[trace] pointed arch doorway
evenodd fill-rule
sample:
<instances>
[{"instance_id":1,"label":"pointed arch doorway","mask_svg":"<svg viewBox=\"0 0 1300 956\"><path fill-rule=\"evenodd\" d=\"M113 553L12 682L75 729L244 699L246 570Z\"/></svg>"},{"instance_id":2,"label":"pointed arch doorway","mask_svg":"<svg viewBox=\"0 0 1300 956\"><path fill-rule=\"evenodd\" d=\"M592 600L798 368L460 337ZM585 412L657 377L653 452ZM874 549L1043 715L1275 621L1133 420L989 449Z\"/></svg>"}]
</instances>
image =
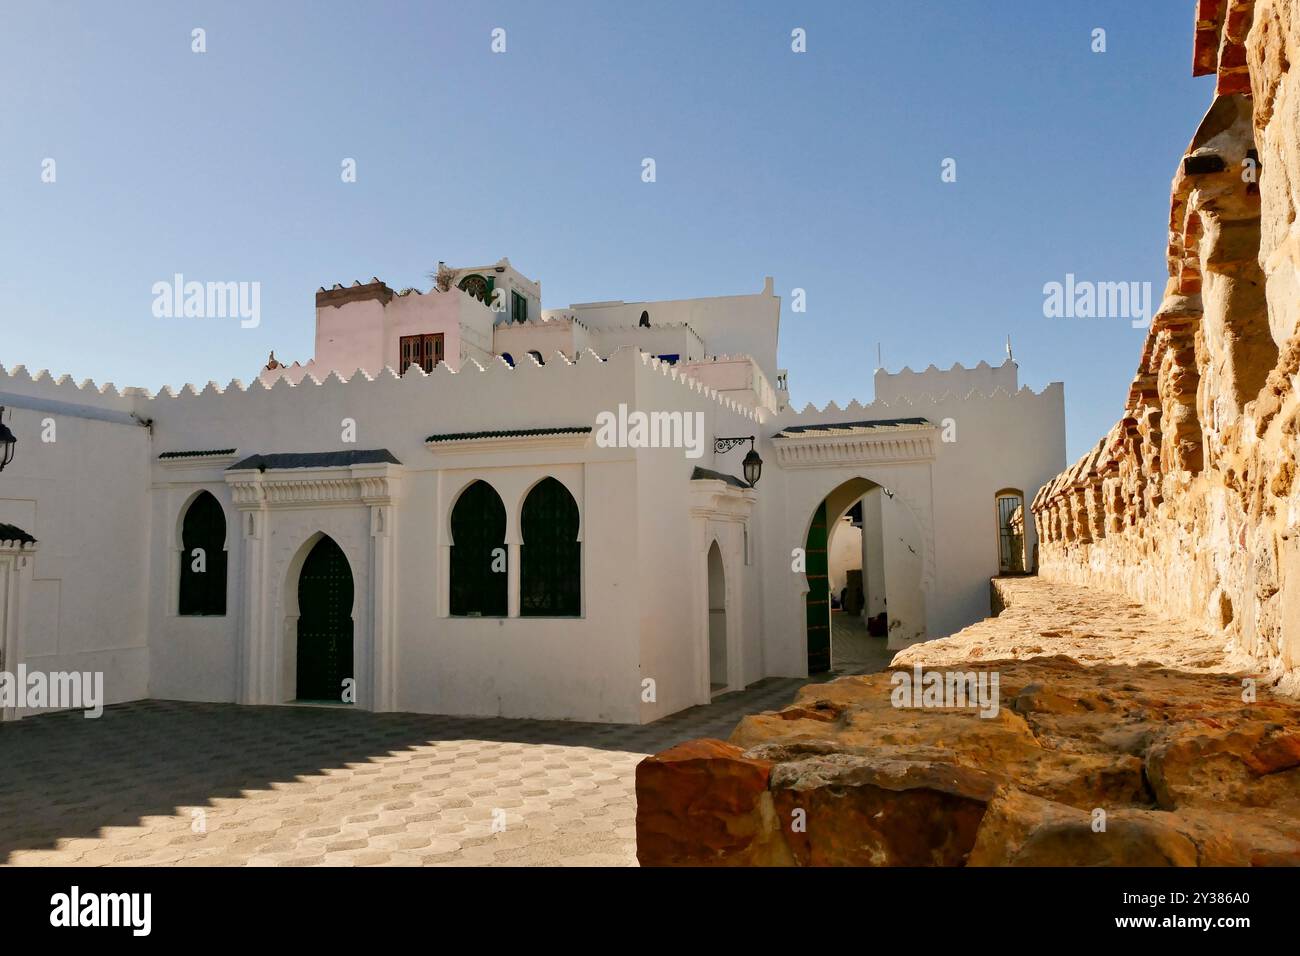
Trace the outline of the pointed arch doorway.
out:
<instances>
[{"instance_id":1,"label":"pointed arch doorway","mask_svg":"<svg viewBox=\"0 0 1300 956\"><path fill-rule=\"evenodd\" d=\"M727 597L724 565L718 543L714 540L708 552L708 603L709 619L708 628L710 693L714 694L726 690L728 686L728 644Z\"/></svg>"},{"instance_id":2,"label":"pointed arch doorway","mask_svg":"<svg viewBox=\"0 0 1300 956\"><path fill-rule=\"evenodd\" d=\"M352 616L354 592L353 577L346 557L336 541L324 534L312 548L303 563L298 580L298 605L296 683L298 700L339 702L344 700L344 681L354 678L353 659L353 623Z\"/></svg>"}]
</instances>

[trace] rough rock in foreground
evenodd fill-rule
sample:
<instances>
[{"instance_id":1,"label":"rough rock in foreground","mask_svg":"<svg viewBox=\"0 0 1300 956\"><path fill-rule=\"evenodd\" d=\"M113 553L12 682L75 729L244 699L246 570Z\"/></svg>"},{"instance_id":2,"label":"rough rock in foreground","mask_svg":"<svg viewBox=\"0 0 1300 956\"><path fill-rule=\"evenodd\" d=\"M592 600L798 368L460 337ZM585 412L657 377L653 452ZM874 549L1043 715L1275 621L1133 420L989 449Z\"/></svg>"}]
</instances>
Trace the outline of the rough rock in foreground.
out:
<instances>
[{"instance_id":1,"label":"rough rock in foreground","mask_svg":"<svg viewBox=\"0 0 1300 956\"><path fill-rule=\"evenodd\" d=\"M1300 865L1300 703L1262 691L1252 703L1240 677L1179 672L1150 665L1083 665L1064 657L958 665L967 673L998 678L996 710L893 705L899 674L916 677L911 666L804 687L790 707L742 719L729 741L693 740L642 761L636 774L638 858L643 865L1076 865L1191 866Z\"/></svg>"}]
</instances>

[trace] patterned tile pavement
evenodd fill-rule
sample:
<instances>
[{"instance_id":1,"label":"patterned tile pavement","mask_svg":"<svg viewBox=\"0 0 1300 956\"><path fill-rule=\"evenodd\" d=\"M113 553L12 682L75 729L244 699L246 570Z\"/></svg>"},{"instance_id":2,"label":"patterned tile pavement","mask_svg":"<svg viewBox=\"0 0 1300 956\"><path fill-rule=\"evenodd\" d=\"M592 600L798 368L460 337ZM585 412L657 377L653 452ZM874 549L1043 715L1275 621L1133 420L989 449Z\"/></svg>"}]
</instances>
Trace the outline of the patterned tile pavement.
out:
<instances>
[{"instance_id":1,"label":"patterned tile pavement","mask_svg":"<svg viewBox=\"0 0 1300 956\"><path fill-rule=\"evenodd\" d=\"M635 865L634 767L643 756L694 736L726 737L743 714L785 706L804 679L771 679L645 726L370 713L339 708L259 707L146 700L107 708L97 721L70 713L46 715L0 726L0 865Z\"/></svg>"}]
</instances>

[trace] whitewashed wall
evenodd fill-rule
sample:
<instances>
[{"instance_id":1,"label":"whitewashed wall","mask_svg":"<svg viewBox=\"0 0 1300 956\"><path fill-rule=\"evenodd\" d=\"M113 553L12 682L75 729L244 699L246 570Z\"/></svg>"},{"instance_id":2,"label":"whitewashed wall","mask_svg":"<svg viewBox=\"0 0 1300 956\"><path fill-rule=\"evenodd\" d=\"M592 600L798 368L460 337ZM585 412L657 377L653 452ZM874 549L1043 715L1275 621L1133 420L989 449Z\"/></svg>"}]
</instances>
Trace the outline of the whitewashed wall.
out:
<instances>
[{"instance_id":1,"label":"whitewashed wall","mask_svg":"<svg viewBox=\"0 0 1300 956\"><path fill-rule=\"evenodd\" d=\"M939 381L940 398L922 393L885 402L783 412L764 425L767 436L787 426L914 417L922 417L936 425L932 461L833 463L802 469L765 468L759 498L760 520L767 541L763 580L765 651L769 674L803 676L807 666L803 599L807 577L791 570L789 554L804 544L813 513L819 502L846 483L860 478L896 492L898 504L916 524L921 543L919 559L927 637L945 636L989 614L988 579L998 573L996 520L993 502L998 490L1008 487L1023 488L1028 501L1039 487L1060 471L1065 456L1064 389L1056 382L1041 390L958 395ZM887 593L890 566L900 565L898 555L884 554ZM775 462L776 451L769 440L760 450L765 460ZM1027 553L1031 553L1037 536L1027 521ZM906 600L889 596L891 616ZM890 646L906 646L896 635ZM964 387L967 378L961 374L956 384ZM832 503L847 508L852 500Z\"/></svg>"},{"instance_id":2,"label":"whitewashed wall","mask_svg":"<svg viewBox=\"0 0 1300 956\"><path fill-rule=\"evenodd\" d=\"M0 403L7 406L6 421L18 439L13 461L0 475L0 521L18 526L37 538L15 660L5 663L10 671L23 662L29 670L103 672L105 703L115 703L149 696L149 648L146 605L152 566L148 536L149 430L123 417L131 402L101 395L94 389L78 390L70 383L33 383L23 375L0 382ZM22 408L20 404L34 397L44 408ZM53 422L53 442L41 439ZM116 420L104 420L93 415L110 415Z\"/></svg>"},{"instance_id":3,"label":"whitewashed wall","mask_svg":"<svg viewBox=\"0 0 1300 956\"><path fill-rule=\"evenodd\" d=\"M864 621L879 614L886 609L886 569L881 509L883 494L877 486L863 498L862 566L864 570L864 605L862 614Z\"/></svg>"},{"instance_id":4,"label":"whitewashed wall","mask_svg":"<svg viewBox=\"0 0 1300 956\"><path fill-rule=\"evenodd\" d=\"M238 454L388 448L402 461L401 496L394 504L396 675L392 707L413 711L638 722L699 702L691 629L695 609L684 598L694 583L683 576L691 515L686 505L690 473L696 464L712 465L712 430L752 432L756 423L660 365L626 350L605 363L588 354L572 365L558 361L453 373L449 370L327 382L166 395L141 403L154 420L154 459L158 452L234 448ZM154 694L207 701L240 699L241 662L248 654L238 627L244 556L232 538L240 520L223 485L225 463L153 463L152 550L167 557L167 572L152 582ZM582 516L584 609L581 619L458 619L446 614L447 520L457 494L476 477L490 482L502 497L508 514L507 542L517 562L519 514L526 491L547 474L562 480L573 492ZM705 412L707 457L690 461L681 449L606 449L540 440L493 450L424 444L432 433L593 425L597 413L623 403L634 409ZM230 596L226 618L179 618L174 612L181 510L200 488L210 489L227 509ZM361 507L270 513L264 587L272 602L283 600L285 563L316 530L332 534L348 554L360 594L365 588L367 514ZM724 536L737 606L734 629L737 688L763 675L756 588L743 587L755 564L744 565L744 533ZM641 676L653 672L662 691L655 701L641 700ZM355 421L356 443L342 442L344 419ZM369 653L357 628L358 672Z\"/></svg>"},{"instance_id":5,"label":"whitewashed wall","mask_svg":"<svg viewBox=\"0 0 1300 956\"><path fill-rule=\"evenodd\" d=\"M752 434L758 426L748 412L723 406L697 385L684 385L678 372L655 362L641 363L646 372L637 376L636 408L703 413L706 428L703 457L689 460L680 449L646 449L637 458L636 496L632 504L636 530L636 574L639 585L640 677L655 680L657 700L641 703L641 720L652 720L694 704L708 702L707 614L707 554L713 540L719 543L726 578L729 639L729 689L738 690L764 675L762 628L754 522L745 515L755 509L752 502L742 501L719 482L690 482L694 467L739 476L739 456L714 454L712 438ZM745 563L745 529L749 529L750 563Z\"/></svg>"},{"instance_id":6,"label":"whitewashed wall","mask_svg":"<svg viewBox=\"0 0 1300 956\"><path fill-rule=\"evenodd\" d=\"M836 522L831 530L828 551L829 573L830 586L832 595L838 597L847 582L847 572L851 570L861 570L864 547L862 529L854 526L849 516L845 515Z\"/></svg>"},{"instance_id":7,"label":"whitewashed wall","mask_svg":"<svg viewBox=\"0 0 1300 956\"><path fill-rule=\"evenodd\" d=\"M168 465L157 462L157 448L152 455L153 489L150 499L150 549L154 571L149 593L150 644L152 649L150 667L150 694L161 699L209 701L233 701L237 699L237 623L241 594L237 585L243 571L238 514L233 510L223 472L234 456ZM227 613L223 616L182 616L178 615L179 579L182 557L181 527L188 505L205 489L221 503L226 521L227 589Z\"/></svg>"},{"instance_id":8,"label":"whitewashed wall","mask_svg":"<svg viewBox=\"0 0 1300 956\"><path fill-rule=\"evenodd\" d=\"M771 675L802 675L806 670L802 575L791 571L791 550L803 545L816 503L850 480L889 488L918 537L914 559L883 558L920 576L928 635L946 634L988 613L987 579L998 571L993 495L1002 487L1022 488L1027 499L1064 465L1063 391L1058 384L1038 393L899 398L894 402L784 413L772 421L664 365L626 348L604 361L587 352L576 360L435 370L290 383L125 395L17 374L0 374L0 390L150 419L151 428L68 415L53 446L33 439L41 414L15 408L13 425L21 440L15 463L0 476L0 516L41 538L32 584L26 654L50 667L105 670L110 701L141 697L278 702L291 695L284 631L294 562L316 533L334 536L349 558L358 592L355 660L366 706L436 713L644 722L709 699L707 552L716 540L726 576L729 690ZM579 619L453 619L446 614L448 517L458 492L477 477L492 483L506 504L513 579L518 577L519 511L528 488L549 474L566 483L579 504L583 538L583 614ZM225 467L237 457L258 454L379 449L395 454L391 500L294 504L254 514L233 499ZM783 468L770 437L786 425L923 415L955 440L938 440L928 460ZM541 439L460 449L424 442L429 434L590 425L622 403L634 410L700 412L706 424L701 458L688 458L682 449L599 448L591 440ZM182 509L201 488L212 491L227 512L228 600L224 618L180 618L175 614ZM738 476L747 444L717 455L713 437L755 435L766 467L756 490L690 478L695 467ZM159 453L229 448L227 458L163 463ZM750 297L761 314L777 300L768 294ZM907 600L889 595L891 617Z\"/></svg>"},{"instance_id":9,"label":"whitewashed wall","mask_svg":"<svg viewBox=\"0 0 1300 956\"><path fill-rule=\"evenodd\" d=\"M605 328L637 327L642 311L649 311L651 326L682 324L689 325L705 343L708 355L749 355L756 361L770 381L776 381L780 298L774 294L771 277L765 279L763 291L755 294L646 302L605 302L574 304L559 312L577 316L594 334Z\"/></svg>"}]
</instances>

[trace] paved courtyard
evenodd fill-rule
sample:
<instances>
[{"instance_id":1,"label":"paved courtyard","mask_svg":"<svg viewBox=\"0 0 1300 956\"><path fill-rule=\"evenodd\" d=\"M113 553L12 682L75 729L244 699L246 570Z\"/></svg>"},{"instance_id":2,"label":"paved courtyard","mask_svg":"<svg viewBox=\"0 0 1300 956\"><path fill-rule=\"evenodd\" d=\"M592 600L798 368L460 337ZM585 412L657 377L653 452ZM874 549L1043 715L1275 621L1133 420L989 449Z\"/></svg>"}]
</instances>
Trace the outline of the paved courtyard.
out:
<instances>
[{"instance_id":1,"label":"paved courtyard","mask_svg":"<svg viewBox=\"0 0 1300 956\"><path fill-rule=\"evenodd\" d=\"M634 768L643 756L694 736L727 737L742 714L785 706L804 679L770 679L646 726L378 714L335 708L273 707L146 701L108 707L97 721L74 714L51 714L0 726L0 865L635 865Z\"/></svg>"}]
</instances>

